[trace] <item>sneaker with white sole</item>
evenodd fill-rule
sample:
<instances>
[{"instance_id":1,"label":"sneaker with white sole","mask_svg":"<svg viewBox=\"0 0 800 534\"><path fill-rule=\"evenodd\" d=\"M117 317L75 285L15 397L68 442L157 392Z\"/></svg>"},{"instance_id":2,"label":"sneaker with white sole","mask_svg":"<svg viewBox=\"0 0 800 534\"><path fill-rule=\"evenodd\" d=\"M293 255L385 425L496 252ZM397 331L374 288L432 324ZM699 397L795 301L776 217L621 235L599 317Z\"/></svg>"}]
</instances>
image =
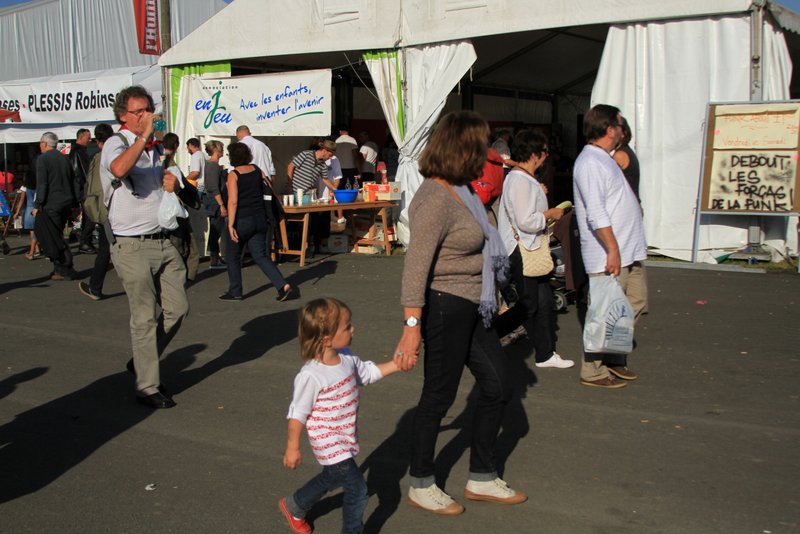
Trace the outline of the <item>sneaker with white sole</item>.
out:
<instances>
[{"instance_id":1,"label":"sneaker with white sole","mask_svg":"<svg viewBox=\"0 0 800 534\"><path fill-rule=\"evenodd\" d=\"M464 493L465 497L471 500L486 501L507 504L519 504L524 502L529 498L524 493L518 492L510 488L505 481L499 478L489 481L477 481L469 480L466 486Z\"/></svg>"},{"instance_id":2,"label":"sneaker with white sole","mask_svg":"<svg viewBox=\"0 0 800 534\"><path fill-rule=\"evenodd\" d=\"M447 494L440 489L436 484L424 488L416 488L410 487L408 495L408 500L410 505L441 515L458 515L464 512L464 507L456 502Z\"/></svg>"},{"instance_id":3,"label":"sneaker with white sole","mask_svg":"<svg viewBox=\"0 0 800 534\"><path fill-rule=\"evenodd\" d=\"M347 219L345 217L341 217L337 219L337 224L342 224L346 223Z\"/></svg>"},{"instance_id":4,"label":"sneaker with white sole","mask_svg":"<svg viewBox=\"0 0 800 534\"><path fill-rule=\"evenodd\" d=\"M547 360L543 362L537 362L535 367L546 368L559 368L563 369L570 368L574 366L574 361L570 360L562 359L559 353L553 352L552 356Z\"/></svg>"}]
</instances>

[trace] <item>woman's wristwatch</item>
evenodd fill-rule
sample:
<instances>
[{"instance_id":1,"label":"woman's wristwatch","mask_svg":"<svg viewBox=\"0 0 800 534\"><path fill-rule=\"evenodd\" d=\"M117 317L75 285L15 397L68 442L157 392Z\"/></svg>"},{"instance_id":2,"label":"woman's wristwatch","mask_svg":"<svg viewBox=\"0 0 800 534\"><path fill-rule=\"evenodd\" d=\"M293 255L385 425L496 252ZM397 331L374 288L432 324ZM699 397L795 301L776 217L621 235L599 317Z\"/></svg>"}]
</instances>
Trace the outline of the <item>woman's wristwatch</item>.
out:
<instances>
[{"instance_id":1,"label":"woman's wristwatch","mask_svg":"<svg viewBox=\"0 0 800 534\"><path fill-rule=\"evenodd\" d=\"M419 324L419 320L417 317L411 316L407 318L403 321L403 325L410 327L417 327Z\"/></svg>"}]
</instances>

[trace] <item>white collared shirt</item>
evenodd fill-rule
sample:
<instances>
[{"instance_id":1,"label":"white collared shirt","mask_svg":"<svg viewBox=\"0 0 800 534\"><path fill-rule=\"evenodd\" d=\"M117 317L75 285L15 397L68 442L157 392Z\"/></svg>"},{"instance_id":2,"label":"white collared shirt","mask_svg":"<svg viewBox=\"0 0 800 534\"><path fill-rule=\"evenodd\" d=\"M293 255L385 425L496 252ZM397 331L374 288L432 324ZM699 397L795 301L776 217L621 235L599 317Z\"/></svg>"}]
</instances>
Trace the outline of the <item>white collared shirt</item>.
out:
<instances>
[{"instance_id":1,"label":"white collared shirt","mask_svg":"<svg viewBox=\"0 0 800 534\"><path fill-rule=\"evenodd\" d=\"M152 234L160 230L158 211L163 192L162 188L163 180L162 154L159 150L143 151L128 176L121 181L121 185L115 190L112 185L112 181L116 180L110 170L111 165L127 148L118 136L114 135L106 141L102 150L100 174L104 193L104 202L108 206L110 201L109 220L113 233L120 236L132 236ZM136 140L136 136L127 129L119 132L127 138L130 147Z\"/></svg>"},{"instance_id":2,"label":"white collared shirt","mask_svg":"<svg viewBox=\"0 0 800 534\"><path fill-rule=\"evenodd\" d=\"M262 142L252 136L248 135L239 141L249 146L252 156L252 164L256 166L262 171L271 179L275 177L276 173L272 158L270 149Z\"/></svg>"},{"instance_id":3,"label":"white collared shirt","mask_svg":"<svg viewBox=\"0 0 800 534\"><path fill-rule=\"evenodd\" d=\"M619 166L605 150L588 143L575 161L573 186L575 203L575 212L581 240L581 249L586 273L604 273L607 260L607 253L596 233L597 229L611 227L619 247L622 268L628 266L635 262L646 259L647 249L644 232L641 209L635 195L626 180Z\"/></svg>"}]
</instances>

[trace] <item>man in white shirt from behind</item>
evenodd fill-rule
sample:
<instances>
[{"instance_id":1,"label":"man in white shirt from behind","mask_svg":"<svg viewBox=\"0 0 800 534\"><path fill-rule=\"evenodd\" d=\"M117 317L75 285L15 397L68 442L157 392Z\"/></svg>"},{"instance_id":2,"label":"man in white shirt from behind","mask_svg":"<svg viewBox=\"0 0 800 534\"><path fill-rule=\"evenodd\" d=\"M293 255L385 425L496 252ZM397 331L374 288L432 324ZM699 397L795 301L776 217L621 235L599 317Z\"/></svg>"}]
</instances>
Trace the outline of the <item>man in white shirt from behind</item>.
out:
<instances>
[{"instance_id":1,"label":"man in white shirt from behind","mask_svg":"<svg viewBox=\"0 0 800 534\"><path fill-rule=\"evenodd\" d=\"M269 179L274 179L276 172L273 162L271 152L267 145L252 136L249 127L245 125L240 125L236 131L236 136L238 140L249 147L253 157L252 164L256 166L266 174Z\"/></svg>"},{"instance_id":2,"label":"man in white shirt from behind","mask_svg":"<svg viewBox=\"0 0 800 534\"><path fill-rule=\"evenodd\" d=\"M191 183L196 186L199 192L205 191L204 176L204 171L206 159L201 149L199 139L193 137L188 140L186 145L190 155L189 173L186 178Z\"/></svg>"},{"instance_id":3,"label":"man in white shirt from behind","mask_svg":"<svg viewBox=\"0 0 800 534\"><path fill-rule=\"evenodd\" d=\"M643 262L647 252L641 212L637 199L610 153L618 146L622 136L621 119L618 107L600 104L593 107L584 117L584 134L588 142L576 160L574 170L575 213L580 234L581 250L586 271L591 276L617 276L634 310L636 320L647 308L647 285ZM581 384L589 386L608 388L620 388L638 376L627 367L627 355L596 353L585 353L581 371Z\"/></svg>"}]
</instances>

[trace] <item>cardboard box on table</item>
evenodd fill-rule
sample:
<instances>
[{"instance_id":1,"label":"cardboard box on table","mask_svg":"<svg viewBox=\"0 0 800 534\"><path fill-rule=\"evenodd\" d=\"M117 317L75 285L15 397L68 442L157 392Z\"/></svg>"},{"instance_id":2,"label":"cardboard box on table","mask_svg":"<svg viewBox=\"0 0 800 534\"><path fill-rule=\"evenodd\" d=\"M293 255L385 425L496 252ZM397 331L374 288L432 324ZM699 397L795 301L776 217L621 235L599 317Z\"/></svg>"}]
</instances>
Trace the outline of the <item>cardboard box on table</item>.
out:
<instances>
[{"instance_id":1,"label":"cardboard box on table","mask_svg":"<svg viewBox=\"0 0 800 534\"><path fill-rule=\"evenodd\" d=\"M364 190L364 201L371 201L394 200L401 200L401 191L400 182L391 182L384 184L366 182L363 184Z\"/></svg>"}]
</instances>

